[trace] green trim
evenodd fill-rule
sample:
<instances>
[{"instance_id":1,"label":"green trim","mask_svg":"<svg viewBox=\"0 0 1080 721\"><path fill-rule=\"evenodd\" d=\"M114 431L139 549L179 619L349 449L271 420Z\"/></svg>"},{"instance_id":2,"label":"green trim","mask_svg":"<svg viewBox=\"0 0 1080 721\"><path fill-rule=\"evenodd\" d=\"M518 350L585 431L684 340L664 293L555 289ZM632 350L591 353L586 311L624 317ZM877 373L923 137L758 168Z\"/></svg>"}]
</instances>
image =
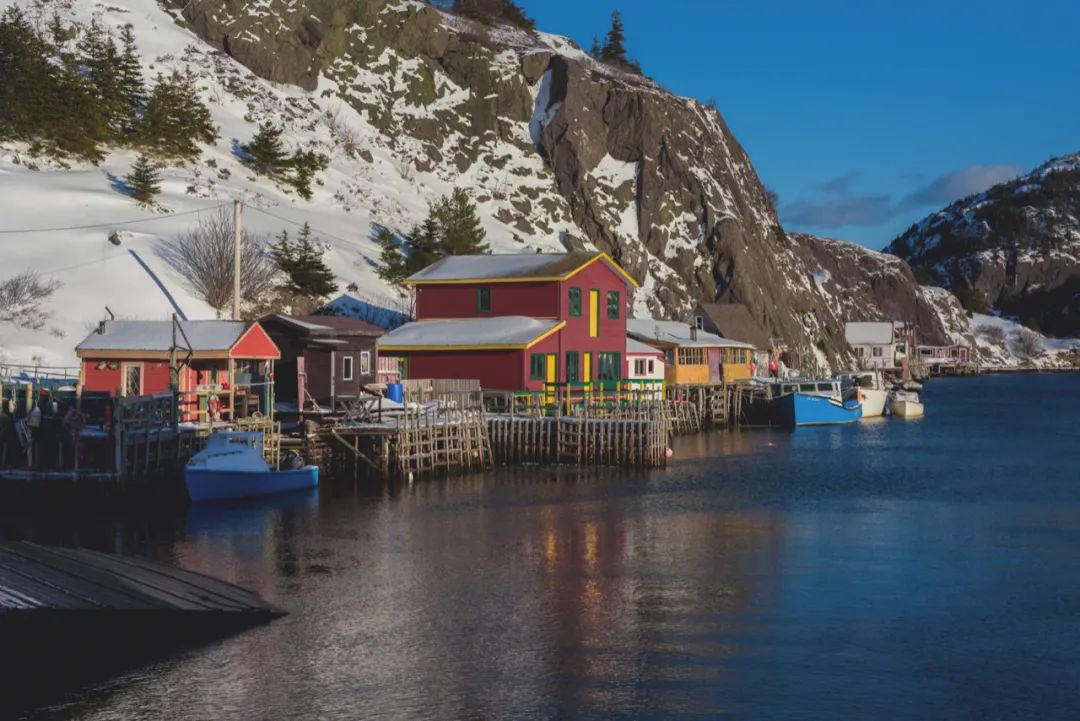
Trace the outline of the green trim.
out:
<instances>
[{"instance_id":1,"label":"green trim","mask_svg":"<svg viewBox=\"0 0 1080 721\"><path fill-rule=\"evenodd\" d=\"M568 315L571 317L582 317L582 289L579 287L570 287L568 290Z\"/></svg>"},{"instance_id":2,"label":"green trim","mask_svg":"<svg viewBox=\"0 0 1080 721\"><path fill-rule=\"evenodd\" d=\"M566 383L578 383L580 380L580 359L578 351L566 351L566 363L565 367L566 373Z\"/></svg>"},{"instance_id":3,"label":"green trim","mask_svg":"<svg viewBox=\"0 0 1080 721\"><path fill-rule=\"evenodd\" d=\"M620 316L620 295L619 291L613 291L609 290L607 293L607 318L610 320L617 320Z\"/></svg>"},{"instance_id":4,"label":"green trim","mask_svg":"<svg viewBox=\"0 0 1080 721\"><path fill-rule=\"evenodd\" d=\"M546 380L546 358L547 354L543 353L534 353L530 355L530 380Z\"/></svg>"},{"instance_id":5,"label":"green trim","mask_svg":"<svg viewBox=\"0 0 1080 721\"><path fill-rule=\"evenodd\" d=\"M477 290L477 313L491 313L491 287L479 287Z\"/></svg>"}]
</instances>

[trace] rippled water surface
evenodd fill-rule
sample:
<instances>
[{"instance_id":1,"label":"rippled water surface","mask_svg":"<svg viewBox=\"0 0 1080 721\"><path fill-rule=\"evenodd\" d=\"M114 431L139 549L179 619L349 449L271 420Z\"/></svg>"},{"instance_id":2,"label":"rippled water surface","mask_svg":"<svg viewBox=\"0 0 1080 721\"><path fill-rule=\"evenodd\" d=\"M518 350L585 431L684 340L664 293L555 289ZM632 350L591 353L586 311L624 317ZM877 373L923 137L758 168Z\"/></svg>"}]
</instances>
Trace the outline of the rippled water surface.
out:
<instances>
[{"instance_id":1,"label":"rippled water surface","mask_svg":"<svg viewBox=\"0 0 1080 721\"><path fill-rule=\"evenodd\" d=\"M658 472L514 470L395 488L329 484L318 493L226 508L198 508L174 520L85 522L78 529L53 521L7 522L4 535L160 557L253 588L291 613L278 622L137 670L36 714L35 718L108 719L507 719L562 718L691 719L1080 719L1080 376L1002 376L932 382L925 394L927 418L788 432L715 433L679 439L673 464Z\"/></svg>"}]
</instances>

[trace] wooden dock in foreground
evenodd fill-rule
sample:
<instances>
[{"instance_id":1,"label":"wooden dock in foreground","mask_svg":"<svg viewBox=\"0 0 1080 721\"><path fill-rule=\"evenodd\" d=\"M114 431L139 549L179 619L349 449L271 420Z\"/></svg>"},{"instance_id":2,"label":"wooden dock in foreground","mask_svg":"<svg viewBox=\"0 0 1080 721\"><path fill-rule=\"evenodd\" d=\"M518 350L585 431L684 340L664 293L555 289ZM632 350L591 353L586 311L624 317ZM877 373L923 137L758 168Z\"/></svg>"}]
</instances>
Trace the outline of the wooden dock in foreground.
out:
<instances>
[{"instance_id":1,"label":"wooden dock in foreground","mask_svg":"<svg viewBox=\"0 0 1080 721\"><path fill-rule=\"evenodd\" d=\"M257 594L217 579L161 563L81 549L61 548L26 542L0 543L0 663L6 670L0 677L0 695L10 707L29 706L62 690L158 658L176 650L223 637L282 616L285 612L262 600Z\"/></svg>"}]
</instances>

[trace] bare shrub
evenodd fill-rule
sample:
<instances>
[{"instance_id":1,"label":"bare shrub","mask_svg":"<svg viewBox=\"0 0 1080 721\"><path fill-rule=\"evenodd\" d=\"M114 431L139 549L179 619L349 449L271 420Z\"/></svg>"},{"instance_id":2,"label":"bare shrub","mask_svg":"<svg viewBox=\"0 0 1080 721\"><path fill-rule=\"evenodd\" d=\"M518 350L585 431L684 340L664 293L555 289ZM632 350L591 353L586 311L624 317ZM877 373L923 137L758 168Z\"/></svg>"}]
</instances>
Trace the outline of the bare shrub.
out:
<instances>
[{"instance_id":1,"label":"bare shrub","mask_svg":"<svg viewBox=\"0 0 1080 721\"><path fill-rule=\"evenodd\" d=\"M201 217L197 226L174 238L164 241L158 248L158 255L175 270L198 296L220 313L231 305L233 292L234 228L232 214L222 208L216 213ZM268 251L268 237L252 235L244 231L241 242L241 299L256 302L274 289L277 269Z\"/></svg>"},{"instance_id":2,"label":"bare shrub","mask_svg":"<svg viewBox=\"0 0 1080 721\"><path fill-rule=\"evenodd\" d=\"M999 326L989 325L979 325L975 332L991 343L998 345L1004 345L1006 341L1006 334L1003 328Z\"/></svg>"},{"instance_id":3,"label":"bare shrub","mask_svg":"<svg viewBox=\"0 0 1080 721\"><path fill-rule=\"evenodd\" d=\"M1017 347L1024 358L1029 359L1038 355L1042 350L1038 334L1026 328L1020 330L1017 339Z\"/></svg>"},{"instance_id":4,"label":"bare shrub","mask_svg":"<svg viewBox=\"0 0 1080 721\"><path fill-rule=\"evenodd\" d=\"M43 279L39 274L33 271L27 271L0 282L0 323L12 324L18 327L39 331L53 315L45 309L45 304L57 289L62 285L59 281Z\"/></svg>"}]
</instances>

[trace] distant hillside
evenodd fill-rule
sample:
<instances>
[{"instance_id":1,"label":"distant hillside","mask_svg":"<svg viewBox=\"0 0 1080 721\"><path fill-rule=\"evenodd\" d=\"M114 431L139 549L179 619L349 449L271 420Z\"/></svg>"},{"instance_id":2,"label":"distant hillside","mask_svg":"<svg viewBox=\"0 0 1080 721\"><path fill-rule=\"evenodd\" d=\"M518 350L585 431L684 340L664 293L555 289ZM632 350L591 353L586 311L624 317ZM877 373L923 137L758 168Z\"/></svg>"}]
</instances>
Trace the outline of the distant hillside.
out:
<instances>
[{"instance_id":1,"label":"distant hillside","mask_svg":"<svg viewBox=\"0 0 1080 721\"><path fill-rule=\"evenodd\" d=\"M1080 154L1051 160L1023 177L995 186L984 192L958 201L917 223L885 249L909 262L923 280L931 280L953 290L968 309L977 312L997 311L1020 319L1025 325L1059 337L1080 335Z\"/></svg>"}]
</instances>

